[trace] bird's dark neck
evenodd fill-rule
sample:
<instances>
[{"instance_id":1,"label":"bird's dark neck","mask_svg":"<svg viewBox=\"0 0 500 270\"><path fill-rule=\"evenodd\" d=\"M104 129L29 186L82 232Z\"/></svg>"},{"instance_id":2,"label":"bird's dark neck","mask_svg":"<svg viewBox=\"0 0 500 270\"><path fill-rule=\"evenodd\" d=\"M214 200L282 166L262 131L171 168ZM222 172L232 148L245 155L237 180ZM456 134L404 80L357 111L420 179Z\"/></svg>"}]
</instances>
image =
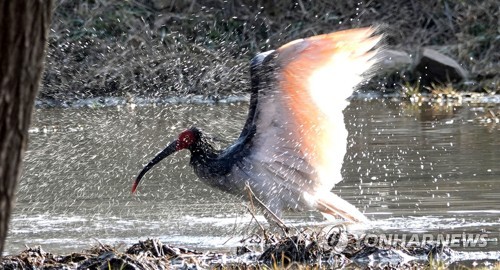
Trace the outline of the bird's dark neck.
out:
<instances>
[{"instance_id":1,"label":"bird's dark neck","mask_svg":"<svg viewBox=\"0 0 500 270\"><path fill-rule=\"evenodd\" d=\"M208 163L212 160L216 160L220 153L220 152L215 149L212 145L203 138L202 138L192 147L194 148L190 149L191 153L191 165L200 165Z\"/></svg>"}]
</instances>

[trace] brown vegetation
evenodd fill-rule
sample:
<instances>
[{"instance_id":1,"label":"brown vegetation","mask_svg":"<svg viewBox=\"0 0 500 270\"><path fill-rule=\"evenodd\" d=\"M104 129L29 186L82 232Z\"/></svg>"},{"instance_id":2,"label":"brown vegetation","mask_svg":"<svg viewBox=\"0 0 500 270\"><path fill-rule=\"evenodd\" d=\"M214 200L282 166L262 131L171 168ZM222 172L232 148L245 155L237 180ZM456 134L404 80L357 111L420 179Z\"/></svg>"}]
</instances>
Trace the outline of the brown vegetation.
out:
<instances>
[{"instance_id":1,"label":"brown vegetation","mask_svg":"<svg viewBox=\"0 0 500 270\"><path fill-rule=\"evenodd\" d=\"M98 0L92 1L80 1L58 0L52 27L48 65L43 82L42 98L65 99L98 96L168 96L198 94L214 97L242 93L248 88L248 60L258 52L275 48L293 39L349 28L371 25L380 25L386 35L386 45L413 53L423 46L430 46L458 60L472 75L472 79L481 83L466 90L482 90L497 91L500 83L500 34L497 26L499 22L499 3L494 0L476 1L466 0L412 1L309 1L305 0L289 1L210 0L206 1L137 0L127 1Z\"/></svg>"}]
</instances>

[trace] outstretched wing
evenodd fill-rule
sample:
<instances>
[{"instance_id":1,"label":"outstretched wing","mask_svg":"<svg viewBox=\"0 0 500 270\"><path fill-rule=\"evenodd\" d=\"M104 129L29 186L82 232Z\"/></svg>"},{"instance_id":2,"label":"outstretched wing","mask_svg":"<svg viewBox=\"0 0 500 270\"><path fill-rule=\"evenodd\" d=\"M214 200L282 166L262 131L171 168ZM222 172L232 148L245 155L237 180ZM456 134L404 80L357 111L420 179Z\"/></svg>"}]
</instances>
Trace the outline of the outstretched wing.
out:
<instances>
[{"instance_id":1,"label":"outstretched wing","mask_svg":"<svg viewBox=\"0 0 500 270\"><path fill-rule=\"evenodd\" d=\"M346 99L352 94L353 90L362 80L362 76L375 62L373 48L381 38L373 36L374 28L362 28L337 32L294 41L287 44L272 52L257 57L252 64L252 90L251 107L246 125L240 138L247 137L253 128L254 132L246 144L251 150L248 158L262 167L272 175L279 176L265 181L275 181L276 185L287 189L300 191L304 198L311 200L311 204L317 204L318 194L331 190L335 184L341 181L341 167L346 150L347 134L344 121L343 110L347 104Z\"/></svg>"}]
</instances>

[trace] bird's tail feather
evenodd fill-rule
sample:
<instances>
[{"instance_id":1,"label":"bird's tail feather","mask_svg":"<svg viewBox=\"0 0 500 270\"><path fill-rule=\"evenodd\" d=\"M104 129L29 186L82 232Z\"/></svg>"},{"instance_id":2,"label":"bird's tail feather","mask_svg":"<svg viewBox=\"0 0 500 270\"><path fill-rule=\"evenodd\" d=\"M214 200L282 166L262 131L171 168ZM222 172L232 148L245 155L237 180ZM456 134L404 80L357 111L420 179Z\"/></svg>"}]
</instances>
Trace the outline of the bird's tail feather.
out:
<instances>
[{"instance_id":1,"label":"bird's tail feather","mask_svg":"<svg viewBox=\"0 0 500 270\"><path fill-rule=\"evenodd\" d=\"M316 195L316 208L322 213L324 217L330 220L340 217L346 220L357 223L369 223L368 217L367 219L363 213L362 213L353 205L336 195L330 192L321 192Z\"/></svg>"}]
</instances>

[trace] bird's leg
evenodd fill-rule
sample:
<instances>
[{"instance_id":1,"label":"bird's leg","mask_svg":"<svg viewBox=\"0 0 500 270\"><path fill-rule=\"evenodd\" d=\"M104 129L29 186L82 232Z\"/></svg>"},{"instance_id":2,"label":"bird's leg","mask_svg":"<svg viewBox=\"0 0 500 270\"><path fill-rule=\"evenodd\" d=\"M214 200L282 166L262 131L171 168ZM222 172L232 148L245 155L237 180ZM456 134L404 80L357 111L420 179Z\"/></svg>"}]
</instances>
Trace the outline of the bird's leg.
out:
<instances>
[{"instance_id":1,"label":"bird's leg","mask_svg":"<svg viewBox=\"0 0 500 270\"><path fill-rule=\"evenodd\" d=\"M266 243L270 243L271 241L270 242L271 236L270 238L265 228L260 223L256 217L255 215L256 211L255 206L253 202L253 193L248 185L248 183L246 183L246 189L248 193L250 205L245 205L245 206L250 214L252 215L252 220L256 220L255 221L260 228L262 232L265 242ZM258 234L253 234L255 235L260 238ZM244 242L244 240L241 241Z\"/></svg>"},{"instance_id":2,"label":"bird's leg","mask_svg":"<svg viewBox=\"0 0 500 270\"><path fill-rule=\"evenodd\" d=\"M286 235L288 234L289 230L288 226L272 211L254 194L250 186L249 186L247 182L245 188L247 190L249 198L249 200L253 208L253 198L265 211L265 215L266 219L274 221L278 227L280 227Z\"/></svg>"},{"instance_id":3,"label":"bird's leg","mask_svg":"<svg viewBox=\"0 0 500 270\"><path fill-rule=\"evenodd\" d=\"M251 207L247 205L246 206L246 207L248 211L252 216L253 220L255 220L255 221L261 230L264 237L265 243L269 243L270 242L270 238L266 230L260 223L257 219L255 215L255 208L253 204L254 203L251 203ZM253 234L255 235L260 238L258 235L259 234ZM241 241L244 242L244 240Z\"/></svg>"},{"instance_id":4,"label":"bird's leg","mask_svg":"<svg viewBox=\"0 0 500 270\"><path fill-rule=\"evenodd\" d=\"M250 208L247 204L246 207L248 211L252 216L253 220L255 220L257 224L264 233L266 232L265 228L263 227L257 219L255 215L255 208L252 202L251 201L251 206Z\"/></svg>"}]
</instances>

